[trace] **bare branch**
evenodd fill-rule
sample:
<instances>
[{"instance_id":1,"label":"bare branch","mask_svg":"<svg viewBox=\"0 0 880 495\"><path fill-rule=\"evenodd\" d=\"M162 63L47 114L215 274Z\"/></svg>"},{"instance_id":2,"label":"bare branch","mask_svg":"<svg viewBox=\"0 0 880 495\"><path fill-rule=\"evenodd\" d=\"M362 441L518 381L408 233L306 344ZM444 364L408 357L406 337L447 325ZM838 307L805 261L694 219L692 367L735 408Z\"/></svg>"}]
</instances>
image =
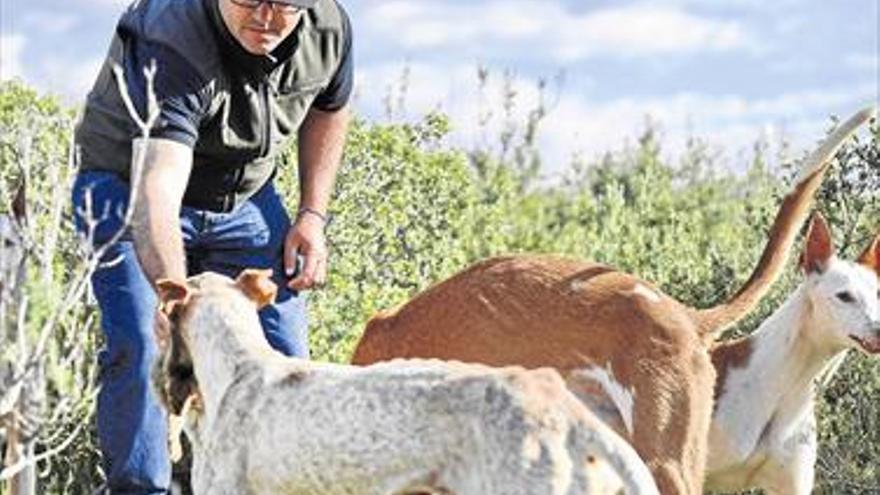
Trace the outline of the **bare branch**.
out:
<instances>
[{"instance_id":1,"label":"bare branch","mask_svg":"<svg viewBox=\"0 0 880 495\"><path fill-rule=\"evenodd\" d=\"M128 207L120 227L108 240L92 251L83 269L73 279L72 287L63 298L62 303L57 306L40 330L40 335L21 376L17 376L14 381L23 380L29 371L34 368L43 355L49 338L58 321L83 295L88 286L89 277L98 268L109 249L121 239L131 225L139 186L147 153L133 153L132 171L130 177ZM159 109L156 99L153 85L156 72L155 60L143 71L147 81L148 114L144 119L139 115L131 99L125 79L123 69L117 64L113 68L120 94L131 117L138 126L141 132L142 146L146 146L150 138L150 132L159 115Z\"/></svg>"},{"instance_id":2,"label":"bare branch","mask_svg":"<svg viewBox=\"0 0 880 495\"><path fill-rule=\"evenodd\" d=\"M5 467L0 473L0 481L5 481L10 479L23 470L36 465L41 462L66 450L79 435L87 423L85 422L80 422L75 427L73 431L64 441L55 447L30 458L26 458L21 460L15 464ZM92 399L97 396L97 391L92 393Z\"/></svg>"}]
</instances>

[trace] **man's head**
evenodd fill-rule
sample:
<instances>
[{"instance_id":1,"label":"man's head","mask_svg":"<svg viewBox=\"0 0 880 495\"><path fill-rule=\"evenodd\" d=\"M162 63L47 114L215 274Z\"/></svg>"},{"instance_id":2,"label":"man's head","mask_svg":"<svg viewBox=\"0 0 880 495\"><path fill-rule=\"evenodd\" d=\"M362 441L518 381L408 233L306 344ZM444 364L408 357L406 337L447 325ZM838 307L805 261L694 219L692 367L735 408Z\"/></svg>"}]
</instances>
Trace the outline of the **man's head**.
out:
<instances>
[{"instance_id":1,"label":"man's head","mask_svg":"<svg viewBox=\"0 0 880 495\"><path fill-rule=\"evenodd\" d=\"M247 52L256 55L266 55L276 48L284 39L292 33L306 9L313 6L318 0L275 0L271 1L257 0L218 0L222 17L228 29L232 35Z\"/></svg>"}]
</instances>

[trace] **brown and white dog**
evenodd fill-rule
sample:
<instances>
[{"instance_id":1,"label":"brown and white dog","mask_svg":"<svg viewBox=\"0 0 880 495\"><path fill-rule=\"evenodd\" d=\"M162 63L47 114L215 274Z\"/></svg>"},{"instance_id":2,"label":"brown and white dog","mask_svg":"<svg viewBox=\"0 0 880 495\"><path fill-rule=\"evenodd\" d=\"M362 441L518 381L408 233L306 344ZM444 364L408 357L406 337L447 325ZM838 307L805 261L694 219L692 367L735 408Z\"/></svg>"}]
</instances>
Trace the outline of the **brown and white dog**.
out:
<instances>
[{"instance_id":1,"label":"brown and white dog","mask_svg":"<svg viewBox=\"0 0 880 495\"><path fill-rule=\"evenodd\" d=\"M187 415L187 433L193 444L192 486L196 494L225 495L241 494L306 495L396 494L517 495L610 493L600 484L610 468L621 478L609 480L616 491L621 479L629 494L658 494L648 470L628 443L589 413L567 388L556 371L549 369L528 371L517 366L502 369L437 361L397 361L364 368L313 362L283 356L270 348L262 334L256 308L274 298L275 290L267 271L246 271L236 280L208 272L183 282L159 281L160 302L169 322L162 355L154 370L155 387L171 413Z\"/></svg>"},{"instance_id":2,"label":"brown and white dog","mask_svg":"<svg viewBox=\"0 0 880 495\"><path fill-rule=\"evenodd\" d=\"M745 338L720 344L712 352L712 358L719 374L717 399L710 432L707 478L707 488L724 491L738 491L757 487L774 494L805 495L812 492L817 448L814 406L815 402L815 382L821 377L829 379L848 349L856 349L869 354L880 355L880 297L878 281L880 277L880 234L876 237L855 263L841 260L834 256L833 242L825 221L818 214L812 221L801 260L805 280L774 313L761 324L756 332Z\"/></svg>"},{"instance_id":3,"label":"brown and white dog","mask_svg":"<svg viewBox=\"0 0 880 495\"><path fill-rule=\"evenodd\" d=\"M702 492L715 374L707 349L720 332L747 314L763 297L780 274L799 230L807 218L815 194L835 152L848 136L874 115L874 108L859 112L839 127L803 164L799 179L781 206L762 257L749 280L728 302L701 311L678 302L641 279L600 264L549 256L524 255L489 259L428 289L397 309L375 316L369 323L351 361L359 365L395 358L429 357L499 365L552 366L564 373L573 391L600 414L603 400L595 400L599 381L621 415L632 444L651 469L662 494L696 494Z\"/></svg>"}]
</instances>

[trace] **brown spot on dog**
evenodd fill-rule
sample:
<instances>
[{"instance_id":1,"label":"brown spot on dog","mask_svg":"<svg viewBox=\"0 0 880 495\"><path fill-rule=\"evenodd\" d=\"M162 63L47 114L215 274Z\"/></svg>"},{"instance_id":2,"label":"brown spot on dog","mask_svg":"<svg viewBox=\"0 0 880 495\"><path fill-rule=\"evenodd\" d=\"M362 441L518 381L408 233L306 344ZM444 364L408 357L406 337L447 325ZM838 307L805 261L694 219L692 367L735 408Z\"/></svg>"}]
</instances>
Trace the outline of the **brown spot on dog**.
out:
<instances>
[{"instance_id":1,"label":"brown spot on dog","mask_svg":"<svg viewBox=\"0 0 880 495\"><path fill-rule=\"evenodd\" d=\"M728 372L734 369L742 368L746 366L753 352L753 341L746 339L740 339L718 344L711 352L711 359L717 373L714 396L715 400L715 407L717 407L719 397L723 391L725 382Z\"/></svg>"}]
</instances>

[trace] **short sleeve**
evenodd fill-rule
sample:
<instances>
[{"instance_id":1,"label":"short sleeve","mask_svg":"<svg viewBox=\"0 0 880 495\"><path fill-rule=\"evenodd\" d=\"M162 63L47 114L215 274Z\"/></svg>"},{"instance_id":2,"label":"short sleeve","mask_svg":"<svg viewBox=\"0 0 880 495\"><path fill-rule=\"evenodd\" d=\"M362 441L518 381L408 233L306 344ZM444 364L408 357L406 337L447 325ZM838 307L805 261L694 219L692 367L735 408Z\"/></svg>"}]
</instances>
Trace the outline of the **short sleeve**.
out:
<instances>
[{"instance_id":1,"label":"short sleeve","mask_svg":"<svg viewBox=\"0 0 880 495\"><path fill-rule=\"evenodd\" d=\"M335 111L346 105L350 98L353 89L354 69L352 50L353 38L350 20L343 7L339 6L343 22L343 30L345 37L341 61L334 76L330 82L316 98L313 104L316 109L327 111Z\"/></svg>"},{"instance_id":2,"label":"short sleeve","mask_svg":"<svg viewBox=\"0 0 880 495\"><path fill-rule=\"evenodd\" d=\"M125 75L132 101L140 114L144 116L146 111L147 89L144 68L149 67L155 62L156 72L154 80L154 89L160 110L159 118L151 131L151 137L170 139L193 148L198 137L198 131L202 118L209 107L210 97L205 80L186 59L174 50L162 45L148 42L133 42L135 46L128 47Z\"/></svg>"}]
</instances>

